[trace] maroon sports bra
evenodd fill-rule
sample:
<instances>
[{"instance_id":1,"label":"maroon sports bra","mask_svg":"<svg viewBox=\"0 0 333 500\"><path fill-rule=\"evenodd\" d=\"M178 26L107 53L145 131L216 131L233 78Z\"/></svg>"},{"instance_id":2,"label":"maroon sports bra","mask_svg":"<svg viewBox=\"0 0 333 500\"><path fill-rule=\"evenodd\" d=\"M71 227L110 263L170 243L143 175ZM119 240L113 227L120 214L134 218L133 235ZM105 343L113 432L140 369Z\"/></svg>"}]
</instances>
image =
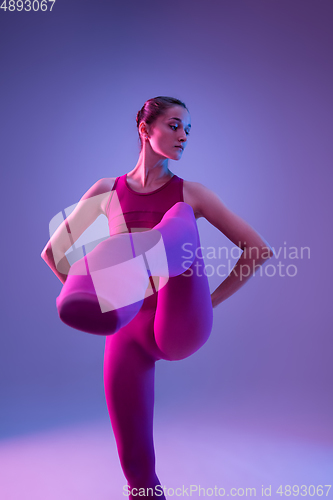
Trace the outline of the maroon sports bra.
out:
<instances>
[{"instance_id":1,"label":"maroon sports bra","mask_svg":"<svg viewBox=\"0 0 333 500\"><path fill-rule=\"evenodd\" d=\"M127 174L116 178L116 179L106 207L106 213L109 225L110 235L116 234L124 232L139 230L150 229L160 222L163 216L175 203L184 201L183 194L183 179L174 174L166 183L159 188L151 192L145 193L137 192L130 188L127 182Z\"/></svg>"}]
</instances>

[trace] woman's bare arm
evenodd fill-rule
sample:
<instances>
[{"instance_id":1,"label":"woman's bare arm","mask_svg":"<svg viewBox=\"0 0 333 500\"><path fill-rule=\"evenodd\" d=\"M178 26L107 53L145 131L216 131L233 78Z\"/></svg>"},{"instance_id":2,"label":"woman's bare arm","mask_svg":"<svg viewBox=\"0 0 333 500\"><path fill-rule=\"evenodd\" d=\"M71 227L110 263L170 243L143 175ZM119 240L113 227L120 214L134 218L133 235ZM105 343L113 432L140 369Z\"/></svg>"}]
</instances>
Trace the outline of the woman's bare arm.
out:
<instances>
[{"instance_id":1,"label":"woman's bare arm","mask_svg":"<svg viewBox=\"0 0 333 500\"><path fill-rule=\"evenodd\" d=\"M104 178L96 182L82 197L73 211L59 226L47 243L40 255L63 284L66 280L70 266L65 254L67 251L81 235L96 219L100 214L105 213L105 209L106 203L112 189L115 178Z\"/></svg>"},{"instance_id":2,"label":"woman's bare arm","mask_svg":"<svg viewBox=\"0 0 333 500\"><path fill-rule=\"evenodd\" d=\"M204 217L214 226L222 232L226 237L244 251L229 275L216 289L211 295L213 307L215 307L229 297L248 281L248 280L262 264L274 254L268 243L246 222L240 217L227 208L226 206L215 193L206 187L199 183L193 182L184 182L184 201L191 205L197 218Z\"/></svg>"}]
</instances>

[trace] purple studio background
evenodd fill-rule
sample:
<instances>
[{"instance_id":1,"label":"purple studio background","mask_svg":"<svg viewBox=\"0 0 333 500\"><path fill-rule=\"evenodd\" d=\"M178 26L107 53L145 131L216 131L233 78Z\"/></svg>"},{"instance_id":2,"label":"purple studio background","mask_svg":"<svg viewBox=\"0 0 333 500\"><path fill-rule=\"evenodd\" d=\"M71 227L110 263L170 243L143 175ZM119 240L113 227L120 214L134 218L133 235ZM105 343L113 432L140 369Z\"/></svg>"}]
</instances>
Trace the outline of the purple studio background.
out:
<instances>
[{"instance_id":1,"label":"purple studio background","mask_svg":"<svg viewBox=\"0 0 333 500\"><path fill-rule=\"evenodd\" d=\"M101 418L108 421L103 385L103 339L71 329L60 322L54 302L62 286L39 256L48 239L48 224L55 214L76 202L98 178L123 175L134 167L139 156L135 116L147 98L168 94L184 101L191 112L192 130L186 150L180 162L170 162L170 170L186 179L201 182L216 192L226 205L252 225L278 252L250 282L215 310L213 333L205 346L193 356L180 362L158 362L156 372L156 418L170 416L204 425L209 420L241 422L258 429L270 429L279 435L332 445L332 326L330 249L332 244L330 201L332 181L332 2L327 0L260 0L107 2L103 1L57 0L51 12L0 12L1 76L1 153L3 235L2 246L2 296L0 369L1 413L1 437L5 439ZM221 261L207 258L207 247L226 247L230 250L234 245L202 219L198 223L212 292L223 278L216 274Z\"/></svg>"}]
</instances>

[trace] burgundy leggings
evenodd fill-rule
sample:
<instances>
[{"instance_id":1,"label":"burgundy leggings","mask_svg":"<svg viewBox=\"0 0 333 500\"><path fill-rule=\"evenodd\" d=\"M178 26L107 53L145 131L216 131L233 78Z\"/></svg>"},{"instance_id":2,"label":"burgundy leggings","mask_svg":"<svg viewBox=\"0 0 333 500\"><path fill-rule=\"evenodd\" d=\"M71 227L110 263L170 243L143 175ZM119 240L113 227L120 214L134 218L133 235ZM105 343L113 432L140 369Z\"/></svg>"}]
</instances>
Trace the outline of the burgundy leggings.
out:
<instances>
[{"instance_id":1,"label":"burgundy leggings","mask_svg":"<svg viewBox=\"0 0 333 500\"><path fill-rule=\"evenodd\" d=\"M182 201L173 206L154 229L159 229L162 234L169 266L169 279L161 276L159 290L144 299L142 306L132 320L113 334L106 337L104 364L104 380L106 400L122 468L128 483L128 488L134 492L129 498L139 498L139 488L145 488L147 498L165 499L165 495L151 495L149 488L153 490L160 483L156 475L153 433L154 380L155 362L160 359L177 360L186 358L198 350L207 340L211 331L213 319L213 313L207 277L203 271L202 260L195 257L187 271L179 267L179 257L183 258L184 250L178 245L191 241L196 243L189 248L194 252L200 244L199 236L192 208Z\"/></svg>"}]
</instances>

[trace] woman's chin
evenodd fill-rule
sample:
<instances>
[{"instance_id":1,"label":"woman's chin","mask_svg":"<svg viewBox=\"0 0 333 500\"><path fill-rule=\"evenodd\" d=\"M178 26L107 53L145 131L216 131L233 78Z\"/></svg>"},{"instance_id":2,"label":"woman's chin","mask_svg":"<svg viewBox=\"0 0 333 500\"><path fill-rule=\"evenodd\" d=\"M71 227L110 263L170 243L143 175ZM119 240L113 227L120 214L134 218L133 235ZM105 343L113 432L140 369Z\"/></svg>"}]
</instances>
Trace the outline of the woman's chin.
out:
<instances>
[{"instance_id":1,"label":"woman's chin","mask_svg":"<svg viewBox=\"0 0 333 500\"><path fill-rule=\"evenodd\" d=\"M182 155L183 151L181 150L177 150L176 148L176 150L172 158L172 159L176 160L180 160L182 157Z\"/></svg>"}]
</instances>

